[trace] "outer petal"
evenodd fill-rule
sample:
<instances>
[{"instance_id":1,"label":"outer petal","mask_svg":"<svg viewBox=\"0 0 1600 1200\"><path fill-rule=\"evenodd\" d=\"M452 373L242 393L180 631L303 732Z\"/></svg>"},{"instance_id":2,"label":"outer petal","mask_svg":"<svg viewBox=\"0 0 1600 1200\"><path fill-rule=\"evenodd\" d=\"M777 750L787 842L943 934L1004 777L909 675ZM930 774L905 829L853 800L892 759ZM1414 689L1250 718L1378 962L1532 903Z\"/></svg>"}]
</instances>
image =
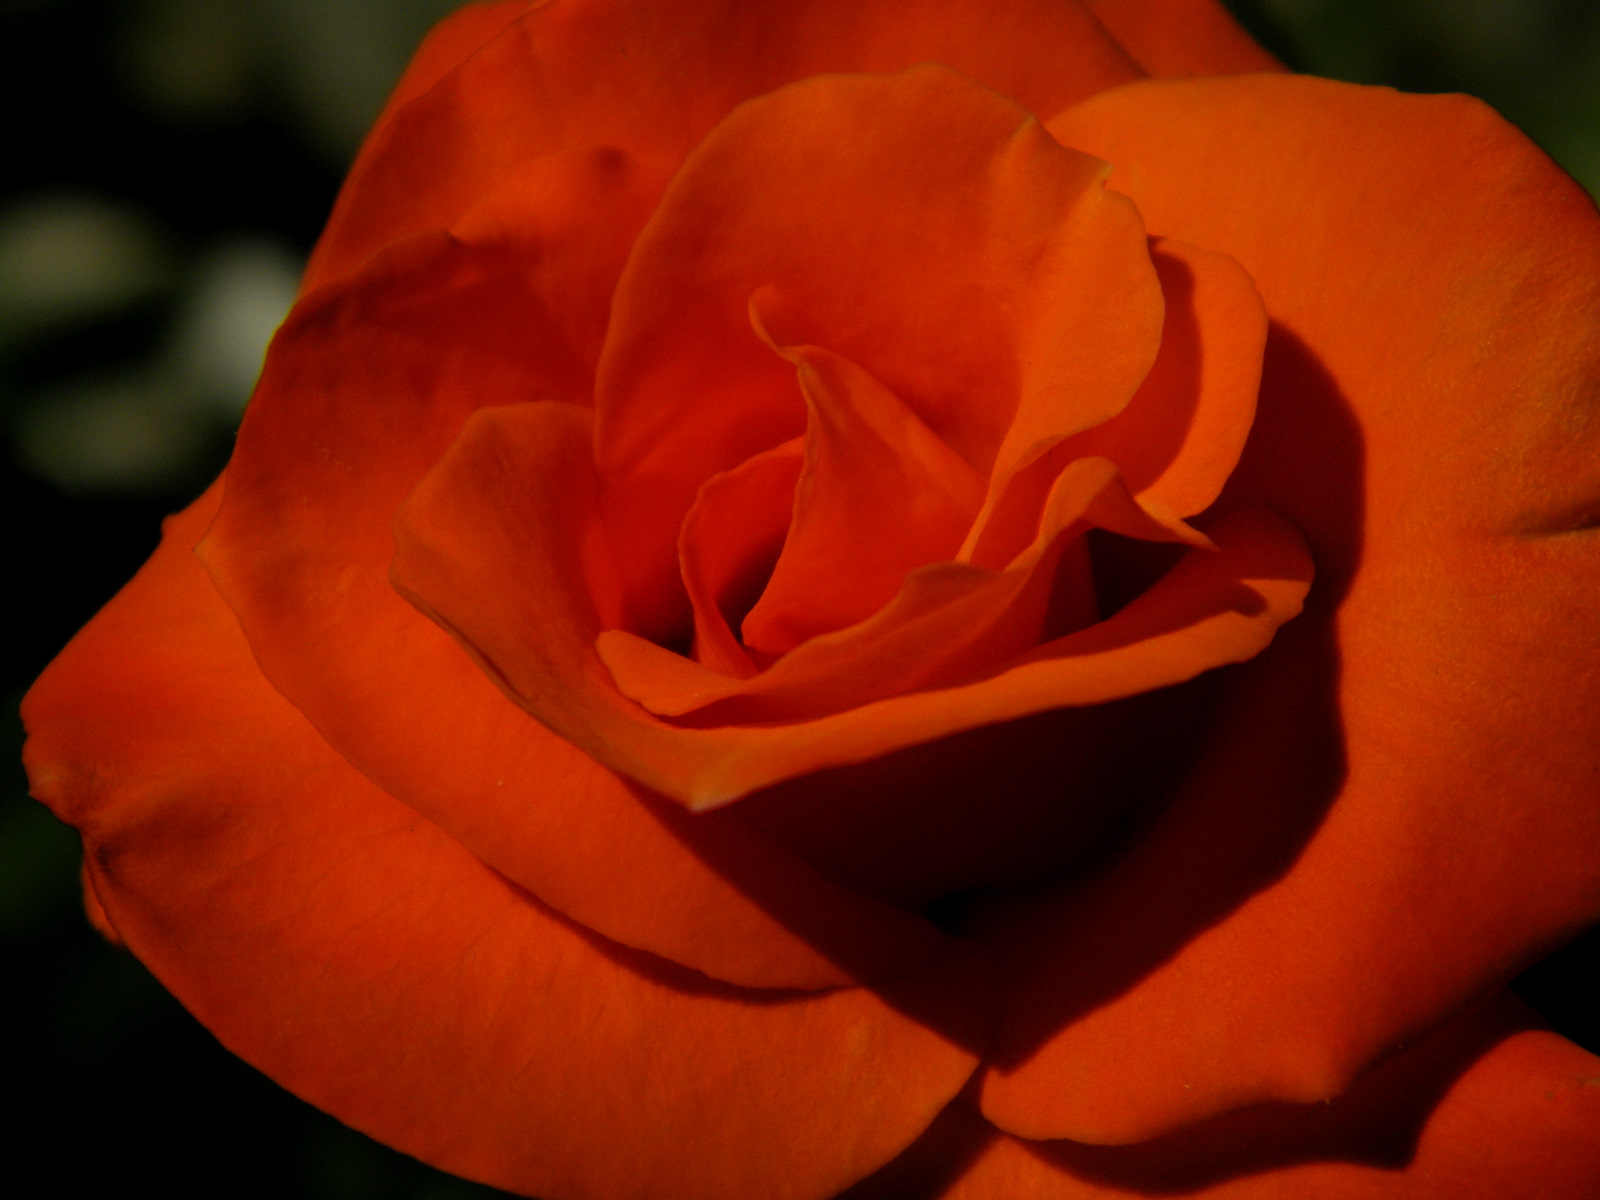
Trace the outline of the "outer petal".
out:
<instances>
[{"instance_id":1,"label":"outer petal","mask_svg":"<svg viewBox=\"0 0 1600 1200\"><path fill-rule=\"evenodd\" d=\"M609 937L744 985L824 987L850 981L856 971L898 973L938 950L940 937L923 921L852 896L753 834L720 821L689 821L679 808L632 787L512 706L454 643L395 593L388 582L394 512L477 406L553 396L584 400L585 372L541 307L538 245L507 248L500 226L485 221L479 228L499 231L485 244L426 234L304 301L279 335L239 438L225 503L203 553L269 678L349 761L544 901ZM588 231L606 247L607 192L585 204Z\"/></svg>"},{"instance_id":2,"label":"outer petal","mask_svg":"<svg viewBox=\"0 0 1600 1200\"><path fill-rule=\"evenodd\" d=\"M1280 323L1269 345L1257 429L1225 497L1273 502L1307 532L1329 588L1269 654L1246 668L1207 761L1161 826L1101 879L1075 895L1040 901L1038 929L1052 928L986 1098L987 1112L1010 1129L1096 1141L1135 1140L1218 1110L1271 1098L1307 1100L1338 1094L1367 1062L1591 922L1600 910L1600 677L1593 648L1600 645L1600 404L1600 223L1592 203L1525 139L1474 100L1416 97L1307 79L1261 78L1135 85L1076 110L1054 126L1057 135L1109 157L1155 230L1229 252L1247 268ZM1070 968L1092 944L1116 947L1089 977Z\"/></svg>"},{"instance_id":3,"label":"outer petal","mask_svg":"<svg viewBox=\"0 0 1600 1200\"><path fill-rule=\"evenodd\" d=\"M454 92L454 78L468 60L538 4L541 0L485 0L465 5L436 25L422 41L356 156L321 236L313 249L301 287L302 295L359 265L377 249L423 229L447 225L466 208L459 202L437 213L437 221L418 223L405 208L415 197L385 194L365 181L386 174L386 159L393 157L396 139L388 127L403 110L447 79L446 92Z\"/></svg>"},{"instance_id":4,"label":"outer petal","mask_svg":"<svg viewBox=\"0 0 1600 1200\"><path fill-rule=\"evenodd\" d=\"M960 1173L957 1182L924 1190L945 1200L1093 1200L1197 1193L1216 1200L1585 1200L1600 1192L1600 1059L1552 1033L1530 1027L1530 1012L1508 995L1378 1066L1346 1096L1330 1105L1270 1106L1232 1114L1153 1142L1124 1147L1025 1142L1004 1136L983 1142L981 1130L964 1129L963 1161L944 1165L944 1178Z\"/></svg>"},{"instance_id":5,"label":"outer petal","mask_svg":"<svg viewBox=\"0 0 1600 1200\"><path fill-rule=\"evenodd\" d=\"M461 7L446 17L429 32L418 48L374 125L374 131L406 105L432 88L520 17L547 0L476 0Z\"/></svg>"},{"instance_id":6,"label":"outer petal","mask_svg":"<svg viewBox=\"0 0 1600 1200\"><path fill-rule=\"evenodd\" d=\"M1151 76L1229 75L1285 69L1244 31L1218 0L1085 0L1086 6L1129 53Z\"/></svg>"},{"instance_id":7,"label":"outer petal","mask_svg":"<svg viewBox=\"0 0 1600 1200\"><path fill-rule=\"evenodd\" d=\"M745 1200L752 1195L823 1198L873 1169L910 1142L968 1077L974 1057L859 988L813 996L739 991L603 941L548 911L344 763L259 675L243 636L188 549L208 521L215 494L172 522L154 560L53 664L28 698L29 764L35 790L82 831L95 889L130 946L231 1049L342 1120L449 1170L550 1200L666 1195ZM947 981L929 984L931 995L953 995Z\"/></svg>"},{"instance_id":8,"label":"outer petal","mask_svg":"<svg viewBox=\"0 0 1600 1200\"><path fill-rule=\"evenodd\" d=\"M307 273L306 291L349 272L387 244L430 228L447 227L503 175L544 154L611 146L663 164L668 174L727 112L751 97L819 73L896 71L924 61L944 62L1040 113L1051 114L1096 91L1138 77L1139 69L1077 0L1024 0L997 10L985 0L924 0L910 21L900 0L814 0L774 5L732 0L548 0L540 4L476 6L451 19L424 47L348 177Z\"/></svg>"}]
</instances>

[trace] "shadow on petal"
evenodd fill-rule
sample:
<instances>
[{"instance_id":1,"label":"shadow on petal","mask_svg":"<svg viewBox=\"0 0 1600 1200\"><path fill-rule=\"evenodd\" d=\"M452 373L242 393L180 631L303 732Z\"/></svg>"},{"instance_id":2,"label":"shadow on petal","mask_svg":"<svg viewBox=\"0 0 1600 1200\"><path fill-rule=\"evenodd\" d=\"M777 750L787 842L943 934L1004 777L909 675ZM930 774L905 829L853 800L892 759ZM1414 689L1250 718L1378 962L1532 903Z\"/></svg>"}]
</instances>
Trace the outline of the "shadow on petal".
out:
<instances>
[{"instance_id":1,"label":"shadow on petal","mask_svg":"<svg viewBox=\"0 0 1600 1200\"><path fill-rule=\"evenodd\" d=\"M942 1196L949 1186L956 1183L1000 1134L973 1111L961 1097L946 1107L917 1141L883 1167L841 1194L835 1200L905 1200L909 1198Z\"/></svg>"},{"instance_id":2,"label":"shadow on petal","mask_svg":"<svg viewBox=\"0 0 1600 1200\"><path fill-rule=\"evenodd\" d=\"M1287 330L1274 325L1269 337L1257 427L1218 509L1242 503L1272 504L1308 531L1319 573L1304 615L1286 627L1262 656L1229 672L1216 723L1200 761L1150 828L1101 872L1021 898L998 898L981 917L982 928L1011 962L1017 985L982 1100L987 1117L1019 1136L1118 1143L1139 1140L1225 1110L1268 1100L1317 1100L1340 1090L1356 1066L1339 1059L1343 1046L1301 1043L1295 1021L1263 1022L1228 1001L1264 984L1279 956L1272 945L1229 937L1230 919L1294 867L1344 785L1347 749L1338 704L1340 661L1335 615L1361 550L1363 464L1362 439L1342 394L1312 353ZM1185 966L1201 941L1217 944L1195 973ZM1130 1056L1129 1043L1154 1043Z\"/></svg>"},{"instance_id":3,"label":"shadow on petal","mask_svg":"<svg viewBox=\"0 0 1600 1200\"><path fill-rule=\"evenodd\" d=\"M1232 1112L1148 1142L1127 1146L1093 1146L1067 1142L1035 1143L1029 1150L1049 1163L1084 1180L1125 1193L1153 1196L1185 1195L1245 1177L1313 1163L1351 1163L1400 1173L1415 1160L1421 1135L1439 1105L1463 1074L1505 1039L1537 1024L1521 1002L1504 994L1478 1012L1457 1019L1408 1052L1397 1054L1369 1071L1348 1093L1329 1103L1304 1105L1270 1104Z\"/></svg>"}]
</instances>

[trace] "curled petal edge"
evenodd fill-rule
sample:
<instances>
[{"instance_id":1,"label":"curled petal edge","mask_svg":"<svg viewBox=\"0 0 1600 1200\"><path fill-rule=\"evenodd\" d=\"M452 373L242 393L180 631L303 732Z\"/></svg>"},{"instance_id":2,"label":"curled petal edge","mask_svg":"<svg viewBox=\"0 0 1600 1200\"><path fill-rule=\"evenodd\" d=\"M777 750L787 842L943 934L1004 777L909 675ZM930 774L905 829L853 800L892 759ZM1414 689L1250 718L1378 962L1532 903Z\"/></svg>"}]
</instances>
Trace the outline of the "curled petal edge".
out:
<instances>
[{"instance_id":1,"label":"curled petal edge","mask_svg":"<svg viewBox=\"0 0 1600 1200\"><path fill-rule=\"evenodd\" d=\"M857 762L958 731L1054 708L1096 704L1185 681L1214 667L1251 658L1269 643L1278 627L1299 612L1314 571L1304 541L1288 522L1265 509L1241 510L1220 519L1207 530L1218 550L1193 550L1150 590L1107 621L1035 648L988 676L965 685L898 696L818 719L790 724L689 729L663 722L618 692L594 649L599 621L580 581L589 573L580 564L595 554L594 487L546 487L525 491L520 505L482 503L480 483L486 473L527 479L592 477L583 409L543 402L481 410L396 516L397 552L390 575L402 593L459 641L515 703L605 765L698 811L712 810L766 786L823 768Z\"/></svg>"}]
</instances>

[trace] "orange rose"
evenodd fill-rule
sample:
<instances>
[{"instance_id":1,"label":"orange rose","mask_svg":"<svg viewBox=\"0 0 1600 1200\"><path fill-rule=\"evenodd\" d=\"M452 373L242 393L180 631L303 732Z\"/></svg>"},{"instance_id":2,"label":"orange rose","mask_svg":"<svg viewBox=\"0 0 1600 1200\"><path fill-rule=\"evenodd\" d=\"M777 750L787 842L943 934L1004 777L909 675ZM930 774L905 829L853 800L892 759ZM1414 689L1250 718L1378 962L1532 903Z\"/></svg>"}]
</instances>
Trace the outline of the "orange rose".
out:
<instances>
[{"instance_id":1,"label":"orange rose","mask_svg":"<svg viewBox=\"0 0 1600 1200\"><path fill-rule=\"evenodd\" d=\"M1574 184L1482 104L1284 76L1210 1L740 0L498 2L463 9L426 42L356 164L269 359L224 481L169 525L157 555L48 670L25 704L34 790L84 833L89 905L230 1048L340 1119L446 1169L540 1197L1117 1197L1588 1197L1600 1192L1600 1060L1544 1031L1499 986L1600 914L1600 545L1600 216Z\"/></svg>"}]
</instances>

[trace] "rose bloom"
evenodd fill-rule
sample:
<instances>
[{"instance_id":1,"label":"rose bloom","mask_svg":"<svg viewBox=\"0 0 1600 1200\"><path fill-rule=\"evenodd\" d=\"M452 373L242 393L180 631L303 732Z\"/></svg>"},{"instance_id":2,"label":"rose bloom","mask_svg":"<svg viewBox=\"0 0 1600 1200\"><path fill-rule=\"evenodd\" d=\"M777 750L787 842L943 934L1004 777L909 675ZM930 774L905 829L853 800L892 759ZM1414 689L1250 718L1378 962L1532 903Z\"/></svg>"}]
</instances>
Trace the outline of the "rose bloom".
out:
<instances>
[{"instance_id":1,"label":"rose bloom","mask_svg":"<svg viewBox=\"0 0 1600 1200\"><path fill-rule=\"evenodd\" d=\"M353 169L268 361L223 480L169 524L155 557L46 672L25 703L34 791L83 833L88 906L233 1051L354 1127L450 1171L545 1199L891 1197L1592 1197L1600 1194L1600 1060L1541 1027L1503 983L1600 915L1600 215L1576 185L1483 104L1285 75L1211 0L550 0L462 9L425 42Z\"/></svg>"}]
</instances>

